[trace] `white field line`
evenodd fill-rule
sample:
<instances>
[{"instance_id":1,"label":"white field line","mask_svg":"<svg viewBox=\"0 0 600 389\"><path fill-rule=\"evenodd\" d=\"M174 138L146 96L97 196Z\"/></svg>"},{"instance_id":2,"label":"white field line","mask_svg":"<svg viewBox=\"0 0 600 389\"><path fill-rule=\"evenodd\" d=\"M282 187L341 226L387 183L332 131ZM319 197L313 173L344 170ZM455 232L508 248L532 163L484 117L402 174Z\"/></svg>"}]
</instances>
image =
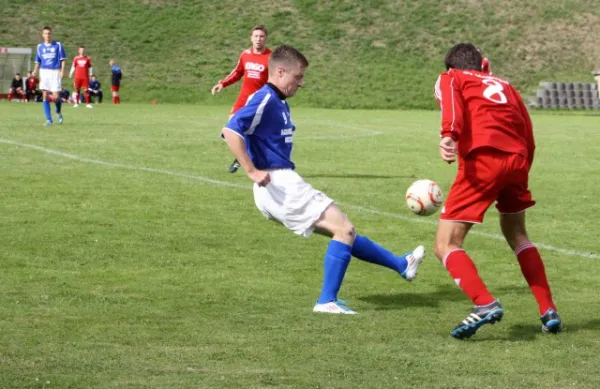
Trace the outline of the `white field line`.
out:
<instances>
[{"instance_id":1,"label":"white field line","mask_svg":"<svg viewBox=\"0 0 600 389\"><path fill-rule=\"evenodd\" d=\"M227 182L214 179L207 177L177 172L161 169L116 163L82 157L72 154L36 145L22 143L14 141L8 139L0 138L0 143L31 149L81 162L109 167L167 175L203 182L223 187L229 187L248 190L251 190L251 186ZM434 226L438 223L432 219L420 217L411 217L395 213L387 212L355 205L336 202L344 207L353 209L360 212L368 213L397 219L407 221L413 223L420 223ZM593 259L600 259L600 254L589 252L584 252L556 247L549 244L541 243L533 243L538 247L550 251L565 255ZM498 240L504 240L503 235L472 230L471 234L482 236Z\"/></svg>"}]
</instances>

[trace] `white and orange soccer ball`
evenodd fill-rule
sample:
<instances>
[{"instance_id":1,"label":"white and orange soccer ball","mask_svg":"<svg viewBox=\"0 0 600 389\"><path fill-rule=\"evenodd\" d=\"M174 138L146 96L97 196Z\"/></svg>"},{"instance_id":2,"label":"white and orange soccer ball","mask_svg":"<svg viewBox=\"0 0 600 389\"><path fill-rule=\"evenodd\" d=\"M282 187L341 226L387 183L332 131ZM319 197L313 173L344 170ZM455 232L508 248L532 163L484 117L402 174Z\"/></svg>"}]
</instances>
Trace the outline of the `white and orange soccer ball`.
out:
<instances>
[{"instance_id":1,"label":"white and orange soccer ball","mask_svg":"<svg viewBox=\"0 0 600 389\"><path fill-rule=\"evenodd\" d=\"M409 209L417 215L426 216L434 214L443 203L444 197L442 190L435 182L427 179L420 179L411 184L406 193L406 202Z\"/></svg>"}]
</instances>

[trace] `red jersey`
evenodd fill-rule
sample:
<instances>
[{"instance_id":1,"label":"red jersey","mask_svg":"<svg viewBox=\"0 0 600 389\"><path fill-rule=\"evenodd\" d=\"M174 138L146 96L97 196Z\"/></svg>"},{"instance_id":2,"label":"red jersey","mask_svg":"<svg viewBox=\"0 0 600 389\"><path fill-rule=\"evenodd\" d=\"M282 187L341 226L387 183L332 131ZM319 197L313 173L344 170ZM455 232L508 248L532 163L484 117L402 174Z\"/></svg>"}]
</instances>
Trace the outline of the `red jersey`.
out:
<instances>
[{"instance_id":1,"label":"red jersey","mask_svg":"<svg viewBox=\"0 0 600 389\"><path fill-rule=\"evenodd\" d=\"M244 51L241 54L236 67L227 77L219 82L226 87L238 81L243 77L244 79L239 96L238 101L243 100L242 106L244 105L248 97L266 84L268 77L268 60L272 50L267 49L262 53L257 53L250 49Z\"/></svg>"},{"instance_id":2,"label":"red jersey","mask_svg":"<svg viewBox=\"0 0 600 389\"><path fill-rule=\"evenodd\" d=\"M488 58L486 57L485 56L482 60L482 72L487 74L492 75L492 72L490 62Z\"/></svg>"},{"instance_id":3,"label":"red jersey","mask_svg":"<svg viewBox=\"0 0 600 389\"><path fill-rule=\"evenodd\" d=\"M89 79L89 69L92 68L91 58L88 56L76 56L73 60L73 66L75 70L75 79Z\"/></svg>"},{"instance_id":4,"label":"red jersey","mask_svg":"<svg viewBox=\"0 0 600 389\"><path fill-rule=\"evenodd\" d=\"M505 80L476 71L452 69L439 76L435 86L435 96L441 106L441 137L451 137L457 142L459 159L464 159L472 150L482 147L490 147L507 152L521 154L532 164L535 145L531 120L527 110L518 92Z\"/></svg>"},{"instance_id":5,"label":"red jersey","mask_svg":"<svg viewBox=\"0 0 600 389\"><path fill-rule=\"evenodd\" d=\"M36 89L38 84L39 84L39 79L36 77L35 77L32 76L27 78L27 88L30 90L34 90Z\"/></svg>"}]
</instances>

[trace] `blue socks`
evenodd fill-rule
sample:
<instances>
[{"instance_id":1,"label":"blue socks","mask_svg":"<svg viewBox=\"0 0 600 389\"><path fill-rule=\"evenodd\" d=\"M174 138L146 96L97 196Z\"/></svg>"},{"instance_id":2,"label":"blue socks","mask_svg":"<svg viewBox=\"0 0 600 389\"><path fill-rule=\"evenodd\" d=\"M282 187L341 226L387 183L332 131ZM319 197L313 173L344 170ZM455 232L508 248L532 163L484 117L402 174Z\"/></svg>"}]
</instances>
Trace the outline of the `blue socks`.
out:
<instances>
[{"instance_id":1,"label":"blue socks","mask_svg":"<svg viewBox=\"0 0 600 389\"><path fill-rule=\"evenodd\" d=\"M52 119L50 105L49 101L45 100L47 101L43 101L43 107L44 113L48 121L52 122Z\"/></svg>"},{"instance_id":2,"label":"blue socks","mask_svg":"<svg viewBox=\"0 0 600 389\"><path fill-rule=\"evenodd\" d=\"M396 271L397 272L402 275L406 270L408 263L404 256L397 256L383 247L372 241L368 238L363 236L357 235L351 250L351 255L361 260L386 267Z\"/></svg>"},{"instance_id":3,"label":"blue socks","mask_svg":"<svg viewBox=\"0 0 600 389\"><path fill-rule=\"evenodd\" d=\"M324 266L324 275L322 291L318 301L319 304L324 304L336 300L347 269L351 259L351 255L352 247L339 241L331 240L325 255Z\"/></svg>"}]
</instances>

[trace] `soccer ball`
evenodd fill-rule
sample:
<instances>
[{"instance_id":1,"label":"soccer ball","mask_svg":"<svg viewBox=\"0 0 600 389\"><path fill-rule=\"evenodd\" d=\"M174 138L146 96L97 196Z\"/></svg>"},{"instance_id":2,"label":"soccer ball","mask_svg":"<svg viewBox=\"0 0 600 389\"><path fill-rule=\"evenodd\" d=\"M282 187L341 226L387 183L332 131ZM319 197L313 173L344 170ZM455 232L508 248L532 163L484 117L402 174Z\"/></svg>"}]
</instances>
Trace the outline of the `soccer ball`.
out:
<instances>
[{"instance_id":1,"label":"soccer ball","mask_svg":"<svg viewBox=\"0 0 600 389\"><path fill-rule=\"evenodd\" d=\"M409 209L416 214L425 216L434 214L443 203L444 197L442 190L435 182L427 179L416 180L413 184L411 184L406 193L406 202Z\"/></svg>"}]
</instances>

